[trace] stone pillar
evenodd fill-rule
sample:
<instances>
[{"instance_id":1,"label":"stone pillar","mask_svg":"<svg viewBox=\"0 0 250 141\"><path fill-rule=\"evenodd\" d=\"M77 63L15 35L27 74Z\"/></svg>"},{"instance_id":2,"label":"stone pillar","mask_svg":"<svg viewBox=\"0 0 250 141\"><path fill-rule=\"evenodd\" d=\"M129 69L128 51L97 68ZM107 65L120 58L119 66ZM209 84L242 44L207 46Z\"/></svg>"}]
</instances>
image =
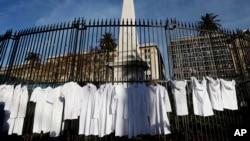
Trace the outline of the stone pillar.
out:
<instances>
[{"instance_id":1,"label":"stone pillar","mask_svg":"<svg viewBox=\"0 0 250 141\"><path fill-rule=\"evenodd\" d=\"M139 54L139 49L137 40L137 36L135 22L135 16L134 5L133 0L123 0L123 4L121 20L121 24L119 32L118 51L118 55L115 59L114 62L109 62L109 66L113 67L114 74L114 81L121 81L124 85L125 86L129 86L131 82L145 79L145 76L144 71L149 68L148 67L146 63L147 62L142 61L142 60Z\"/></svg>"}]
</instances>

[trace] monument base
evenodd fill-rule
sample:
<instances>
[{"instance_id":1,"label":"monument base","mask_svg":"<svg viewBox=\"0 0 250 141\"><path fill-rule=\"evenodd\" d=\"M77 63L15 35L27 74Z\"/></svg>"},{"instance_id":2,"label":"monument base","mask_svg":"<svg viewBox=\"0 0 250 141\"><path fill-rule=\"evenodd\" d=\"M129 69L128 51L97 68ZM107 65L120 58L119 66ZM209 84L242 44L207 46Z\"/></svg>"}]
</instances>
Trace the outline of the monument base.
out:
<instances>
[{"instance_id":1,"label":"monument base","mask_svg":"<svg viewBox=\"0 0 250 141\"><path fill-rule=\"evenodd\" d=\"M129 56L124 56L115 58L114 62L110 62L109 65L109 67L113 68L113 77L115 84L122 84L126 87L127 87L131 84L137 81L141 81L145 80L145 71L149 68L146 62L139 58L133 55L127 55Z\"/></svg>"}]
</instances>

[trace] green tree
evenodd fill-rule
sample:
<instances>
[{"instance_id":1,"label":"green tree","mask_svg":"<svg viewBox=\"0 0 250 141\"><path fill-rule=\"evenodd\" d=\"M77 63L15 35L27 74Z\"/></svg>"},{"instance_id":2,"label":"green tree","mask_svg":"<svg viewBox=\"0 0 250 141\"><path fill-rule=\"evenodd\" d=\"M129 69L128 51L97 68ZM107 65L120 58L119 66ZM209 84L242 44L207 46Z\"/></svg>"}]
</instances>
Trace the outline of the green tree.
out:
<instances>
[{"instance_id":1,"label":"green tree","mask_svg":"<svg viewBox=\"0 0 250 141\"><path fill-rule=\"evenodd\" d=\"M215 61L214 52L212 51L214 51L213 47L218 43L215 42L217 42L216 38L219 38L216 36L219 36L218 31L221 27L220 20L216 18L219 16L212 13L206 13L205 15L201 16L201 20L199 21L198 22L198 29L197 29L202 36L204 35L208 36L211 47L209 47L211 54L211 59L210 64L212 67L214 63L216 67L218 66L217 65ZM211 71L212 75L217 76L217 70L219 69L213 67Z\"/></svg>"},{"instance_id":2,"label":"green tree","mask_svg":"<svg viewBox=\"0 0 250 141\"><path fill-rule=\"evenodd\" d=\"M35 70L40 67L40 61L41 63L40 54L32 52L29 52L26 54L25 61L28 61L30 68L29 66L30 72L29 70L30 75L30 79L31 79L34 72L34 70Z\"/></svg>"},{"instance_id":3,"label":"green tree","mask_svg":"<svg viewBox=\"0 0 250 141\"><path fill-rule=\"evenodd\" d=\"M116 40L112 33L105 32L107 33L103 34L101 39L100 40L100 45L99 43L101 50L102 50L106 52L110 52L115 50L117 45L116 42Z\"/></svg>"},{"instance_id":4,"label":"green tree","mask_svg":"<svg viewBox=\"0 0 250 141\"><path fill-rule=\"evenodd\" d=\"M112 73L109 67L108 68L108 63L109 63L111 58L114 58L114 51L115 51L117 46L115 37L114 36L112 33L107 32L103 34L99 42L100 50L101 51L97 54L99 54L100 60L101 61L98 61L103 63L101 64L105 66L102 66L100 70L103 70L103 73L101 74L105 74L105 77L102 77L107 81L109 79L110 73Z\"/></svg>"},{"instance_id":5,"label":"green tree","mask_svg":"<svg viewBox=\"0 0 250 141\"><path fill-rule=\"evenodd\" d=\"M199 21L198 22L198 28L202 30L204 30L217 31L219 28L220 30L221 24L219 23L220 21L221 20L217 19L218 15L216 15L213 13L206 13L205 15L201 16L201 20Z\"/></svg>"}]
</instances>

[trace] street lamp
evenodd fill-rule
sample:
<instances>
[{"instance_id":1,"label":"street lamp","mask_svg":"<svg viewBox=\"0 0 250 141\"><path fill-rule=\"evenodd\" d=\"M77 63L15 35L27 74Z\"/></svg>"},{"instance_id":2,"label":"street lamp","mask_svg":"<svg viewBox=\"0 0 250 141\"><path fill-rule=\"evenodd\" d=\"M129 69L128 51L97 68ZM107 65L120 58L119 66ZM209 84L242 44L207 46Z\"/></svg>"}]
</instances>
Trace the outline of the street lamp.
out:
<instances>
[{"instance_id":1,"label":"street lamp","mask_svg":"<svg viewBox=\"0 0 250 141\"><path fill-rule=\"evenodd\" d=\"M170 32L170 30L174 30L177 26L175 21L170 21L172 22L167 21L166 24L165 28L166 32L167 40L167 45L168 59L168 63L170 68L169 69L169 75L171 79L173 77L173 73L172 71L173 67L172 58L171 43Z\"/></svg>"}]
</instances>

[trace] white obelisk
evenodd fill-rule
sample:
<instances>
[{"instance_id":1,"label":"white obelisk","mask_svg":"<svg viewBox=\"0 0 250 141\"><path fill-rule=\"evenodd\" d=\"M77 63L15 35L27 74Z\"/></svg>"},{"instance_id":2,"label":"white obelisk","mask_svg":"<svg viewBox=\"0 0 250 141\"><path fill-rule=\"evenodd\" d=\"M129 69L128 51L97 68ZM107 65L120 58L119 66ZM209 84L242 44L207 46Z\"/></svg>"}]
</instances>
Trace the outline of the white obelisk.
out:
<instances>
[{"instance_id":1,"label":"white obelisk","mask_svg":"<svg viewBox=\"0 0 250 141\"><path fill-rule=\"evenodd\" d=\"M124 58L126 55L126 59L129 55L129 57L135 57L137 52L138 53L139 53L137 47L137 36L135 22L135 18L134 1L132 0L123 0L122 14L121 17L121 24L119 32L119 37L118 48L119 56Z\"/></svg>"},{"instance_id":2,"label":"white obelisk","mask_svg":"<svg viewBox=\"0 0 250 141\"><path fill-rule=\"evenodd\" d=\"M119 30L118 56L114 59L114 62L109 64L109 66L113 68L114 72L114 76L113 78L116 84L123 84L124 86L128 86L133 82L137 81L138 80L144 80L145 76L144 72L147 68L146 62L142 61L140 56L139 55L139 50L137 46L137 37L135 21L135 13L133 0L123 0L122 14L121 17L121 24Z\"/></svg>"}]
</instances>

